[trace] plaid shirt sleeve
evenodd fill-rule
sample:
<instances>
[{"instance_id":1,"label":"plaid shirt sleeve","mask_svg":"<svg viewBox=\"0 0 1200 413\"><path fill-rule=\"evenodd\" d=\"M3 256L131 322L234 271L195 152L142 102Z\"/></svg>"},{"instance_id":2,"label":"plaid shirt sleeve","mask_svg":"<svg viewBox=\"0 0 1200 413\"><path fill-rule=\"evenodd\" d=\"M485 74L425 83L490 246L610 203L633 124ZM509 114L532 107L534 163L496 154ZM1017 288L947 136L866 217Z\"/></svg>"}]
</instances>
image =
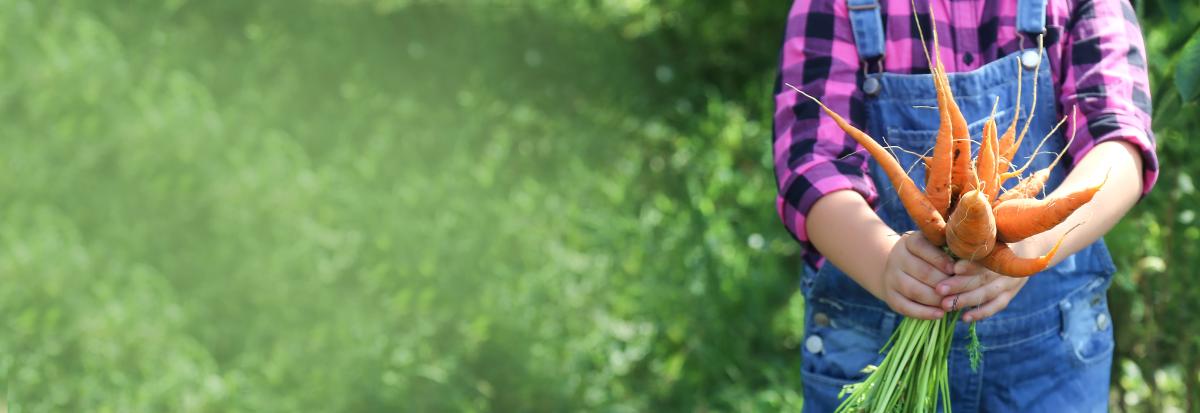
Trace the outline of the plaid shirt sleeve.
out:
<instances>
[{"instance_id":1,"label":"plaid shirt sleeve","mask_svg":"<svg viewBox=\"0 0 1200 413\"><path fill-rule=\"evenodd\" d=\"M816 268L823 259L811 244L806 229L806 217L815 202L824 195L841 190L857 191L871 204L877 200L876 189L867 175L866 155L859 151L859 145L844 133L830 118L820 113L817 105L785 85L790 84L820 99L833 110L850 118L851 123L862 126L866 120L865 105L857 86L860 65L845 2L841 1L796 0L790 13L780 59L780 72L776 87L773 138L773 155L778 188L776 203L777 211L787 229L801 244L805 261Z\"/></svg>"},{"instance_id":2,"label":"plaid shirt sleeve","mask_svg":"<svg viewBox=\"0 0 1200 413\"><path fill-rule=\"evenodd\" d=\"M1144 43L1136 14L1127 0L1079 0L1072 3L1070 12L1058 14L1071 19L1063 23L1065 33L1062 51L1063 70L1059 96L1059 107L1063 114L1070 113L1072 107L1077 107L1082 121L1074 142L1068 151L1071 159L1079 160L1098 143L1110 140L1126 141L1140 151L1143 159L1143 197L1149 192L1157 179L1159 166L1155 151L1156 143L1151 127L1151 104Z\"/></svg>"}]
</instances>

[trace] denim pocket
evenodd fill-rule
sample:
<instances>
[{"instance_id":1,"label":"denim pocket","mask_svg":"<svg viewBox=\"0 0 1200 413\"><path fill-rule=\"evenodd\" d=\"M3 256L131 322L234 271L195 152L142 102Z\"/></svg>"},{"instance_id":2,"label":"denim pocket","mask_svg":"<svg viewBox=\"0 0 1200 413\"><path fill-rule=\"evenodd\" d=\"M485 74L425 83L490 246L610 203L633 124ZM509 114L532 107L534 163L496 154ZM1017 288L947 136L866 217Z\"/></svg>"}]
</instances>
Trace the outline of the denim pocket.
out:
<instances>
[{"instance_id":1,"label":"denim pocket","mask_svg":"<svg viewBox=\"0 0 1200 413\"><path fill-rule=\"evenodd\" d=\"M904 127L888 126L886 137L889 143L895 144L902 142L910 144L920 144L925 143L927 147L932 147L937 132L940 127L940 121L936 108L930 108L925 112L910 112L902 115L909 116L919 116L920 120L907 119L903 122L893 122L888 125L902 125ZM999 107L994 118L1001 134L1009 125L1015 112L1013 108ZM971 137L981 136L984 125L987 120L987 116L969 122L967 126ZM989 108L993 104L991 100L984 98ZM979 142L975 141L974 149L978 149Z\"/></svg>"},{"instance_id":2,"label":"denim pocket","mask_svg":"<svg viewBox=\"0 0 1200 413\"><path fill-rule=\"evenodd\" d=\"M1107 282L1098 278L1091 287L1070 296L1059 304L1062 313L1064 342L1077 361L1085 366L1111 357L1114 347L1110 314L1108 310L1106 296Z\"/></svg>"},{"instance_id":3,"label":"denim pocket","mask_svg":"<svg viewBox=\"0 0 1200 413\"><path fill-rule=\"evenodd\" d=\"M883 329L894 317L887 312L874 308L826 299L820 299L808 306L805 340L803 344L802 376L808 389L811 384L821 388L819 392L836 395L843 385L859 382L868 376L863 370L869 365L878 365L884 357L879 351L887 341L890 332Z\"/></svg>"}]
</instances>

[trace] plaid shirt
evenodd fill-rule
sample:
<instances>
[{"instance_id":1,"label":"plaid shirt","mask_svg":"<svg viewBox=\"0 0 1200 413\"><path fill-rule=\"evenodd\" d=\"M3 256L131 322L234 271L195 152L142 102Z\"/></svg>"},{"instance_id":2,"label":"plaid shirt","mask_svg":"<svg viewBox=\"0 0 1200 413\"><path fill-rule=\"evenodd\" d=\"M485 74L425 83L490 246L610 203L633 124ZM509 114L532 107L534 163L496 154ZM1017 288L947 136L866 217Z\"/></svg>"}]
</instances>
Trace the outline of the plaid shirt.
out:
<instances>
[{"instance_id":1,"label":"plaid shirt","mask_svg":"<svg viewBox=\"0 0 1200 413\"><path fill-rule=\"evenodd\" d=\"M857 191L874 207L879 195L867 174L864 156L845 156L860 149L829 117L819 116L814 104L781 84L790 83L818 97L833 110L847 116L854 125L866 126L866 106L857 83L864 68L857 53L845 0L796 0L790 13L780 61L780 75L775 97L773 153L778 187L776 206L784 224L803 246L805 261L817 268L824 259L811 245L806 230L806 216L815 202L827 193L847 189ZM1151 108L1144 44L1135 14L1127 0L1048 0L1045 43L1060 113L1076 104L1087 126L1081 127L1064 161L1071 166L1099 142L1116 139L1128 142L1141 151L1143 162L1143 195L1152 188L1159 171L1151 127ZM1024 48L1036 46L1036 38L1018 32L1015 26L1016 1L934 0L942 56L948 72L970 71ZM923 74L930 73L912 16L911 0L879 0L886 39L883 69L890 73ZM915 1L926 37L930 37L929 0Z\"/></svg>"}]
</instances>

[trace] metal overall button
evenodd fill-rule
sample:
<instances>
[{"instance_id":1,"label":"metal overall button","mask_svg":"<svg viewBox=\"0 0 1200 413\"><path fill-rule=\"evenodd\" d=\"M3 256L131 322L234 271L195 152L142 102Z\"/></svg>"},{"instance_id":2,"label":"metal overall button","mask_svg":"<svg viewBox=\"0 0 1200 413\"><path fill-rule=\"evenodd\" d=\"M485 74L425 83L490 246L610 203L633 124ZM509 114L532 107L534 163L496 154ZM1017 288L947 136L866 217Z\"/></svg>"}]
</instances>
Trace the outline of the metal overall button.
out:
<instances>
[{"instance_id":1,"label":"metal overall button","mask_svg":"<svg viewBox=\"0 0 1200 413\"><path fill-rule=\"evenodd\" d=\"M863 92L870 96L876 96L880 91L882 87L878 79L874 77L869 77L864 80L862 88Z\"/></svg>"},{"instance_id":2,"label":"metal overall button","mask_svg":"<svg viewBox=\"0 0 1200 413\"><path fill-rule=\"evenodd\" d=\"M1096 324L1097 330L1103 331L1108 327L1109 323L1109 319L1107 315L1103 313L1097 315L1096 320Z\"/></svg>"},{"instance_id":3,"label":"metal overall button","mask_svg":"<svg viewBox=\"0 0 1200 413\"><path fill-rule=\"evenodd\" d=\"M817 312L819 313L814 314L814 323L818 326L825 327L830 325L830 319L826 314L822 312Z\"/></svg>"},{"instance_id":4,"label":"metal overall button","mask_svg":"<svg viewBox=\"0 0 1200 413\"><path fill-rule=\"evenodd\" d=\"M1020 57L1020 61L1023 67L1027 70L1032 70L1038 66L1036 65L1040 62L1040 57L1038 53L1032 50L1027 50L1022 53Z\"/></svg>"},{"instance_id":5,"label":"metal overall button","mask_svg":"<svg viewBox=\"0 0 1200 413\"><path fill-rule=\"evenodd\" d=\"M823 341L820 336L812 335L805 340L805 349L809 352L813 354L818 354L822 352L823 348Z\"/></svg>"}]
</instances>

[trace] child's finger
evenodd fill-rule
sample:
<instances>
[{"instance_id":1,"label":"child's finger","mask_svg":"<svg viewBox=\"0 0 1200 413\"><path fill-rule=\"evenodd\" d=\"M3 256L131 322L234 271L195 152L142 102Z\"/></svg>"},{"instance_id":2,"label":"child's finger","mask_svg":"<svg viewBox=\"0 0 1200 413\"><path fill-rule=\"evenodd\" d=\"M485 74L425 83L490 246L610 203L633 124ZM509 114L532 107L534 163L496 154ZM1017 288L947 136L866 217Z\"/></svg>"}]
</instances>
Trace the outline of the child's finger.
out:
<instances>
[{"instance_id":1,"label":"child's finger","mask_svg":"<svg viewBox=\"0 0 1200 413\"><path fill-rule=\"evenodd\" d=\"M978 263L973 261L965 260L959 260L954 265L954 275L978 275L988 270Z\"/></svg>"},{"instance_id":2,"label":"child's finger","mask_svg":"<svg viewBox=\"0 0 1200 413\"><path fill-rule=\"evenodd\" d=\"M913 232L905 235L905 245L910 253L919 257L928 263L946 274L954 274L954 262L944 251L933 245L919 232Z\"/></svg>"},{"instance_id":3,"label":"child's finger","mask_svg":"<svg viewBox=\"0 0 1200 413\"><path fill-rule=\"evenodd\" d=\"M941 307L949 311L974 306L978 306L990 301L1005 290L1004 285L991 279L990 282L982 283L979 287L961 294L946 296L941 303Z\"/></svg>"},{"instance_id":4,"label":"child's finger","mask_svg":"<svg viewBox=\"0 0 1200 413\"><path fill-rule=\"evenodd\" d=\"M944 280L951 278L950 275L941 271L919 257L911 256L903 260L901 266L903 271L912 277L929 287L931 290Z\"/></svg>"},{"instance_id":5,"label":"child's finger","mask_svg":"<svg viewBox=\"0 0 1200 413\"><path fill-rule=\"evenodd\" d=\"M941 309L920 304L905 297L898 291L892 290L888 292L888 303L891 308L897 312L907 317L920 319L935 320L945 315Z\"/></svg>"},{"instance_id":6,"label":"child's finger","mask_svg":"<svg viewBox=\"0 0 1200 413\"><path fill-rule=\"evenodd\" d=\"M976 308L969 311L963 315L963 322L979 321L992 316L1007 307L1014 295L1011 291L1004 291L993 299Z\"/></svg>"},{"instance_id":7,"label":"child's finger","mask_svg":"<svg viewBox=\"0 0 1200 413\"><path fill-rule=\"evenodd\" d=\"M942 301L943 297L937 294L932 287L923 283L919 280L911 275L902 273L899 280L898 289L902 295L911 300L935 308L939 306Z\"/></svg>"},{"instance_id":8,"label":"child's finger","mask_svg":"<svg viewBox=\"0 0 1200 413\"><path fill-rule=\"evenodd\" d=\"M939 282L935 288L936 293L944 296L964 293L981 287L994 279L997 275L990 273L984 273L977 275L956 275Z\"/></svg>"}]
</instances>

